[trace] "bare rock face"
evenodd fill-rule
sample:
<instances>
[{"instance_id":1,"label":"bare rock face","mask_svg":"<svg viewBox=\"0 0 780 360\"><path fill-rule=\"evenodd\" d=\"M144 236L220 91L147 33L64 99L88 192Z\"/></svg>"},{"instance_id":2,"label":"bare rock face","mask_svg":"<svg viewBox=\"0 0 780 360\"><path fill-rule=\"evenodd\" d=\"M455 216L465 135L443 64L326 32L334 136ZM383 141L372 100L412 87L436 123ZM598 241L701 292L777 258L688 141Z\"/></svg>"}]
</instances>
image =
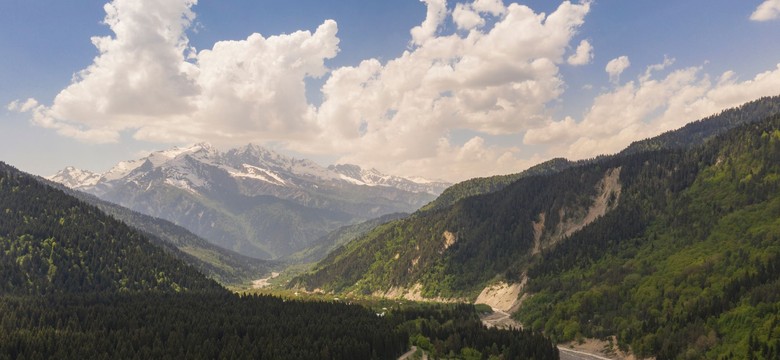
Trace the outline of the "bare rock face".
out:
<instances>
[{"instance_id":1,"label":"bare rock face","mask_svg":"<svg viewBox=\"0 0 780 360\"><path fill-rule=\"evenodd\" d=\"M537 221L532 222L534 237L534 247L531 253L536 254L547 248L556 244L564 238L570 236L617 207L622 191L622 186L620 182L621 167L606 170L603 178L596 185L596 194L592 199L591 205L586 208L561 207L558 211L559 222L552 226L546 223L546 213L540 213Z\"/></svg>"},{"instance_id":2,"label":"bare rock face","mask_svg":"<svg viewBox=\"0 0 780 360\"><path fill-rule=\"evenodd\" d=\"M477 298L474 303L477 304L485 304L491 306L494 310L508 312L514 308L520 299L520 295L525 284L525 280L524 282L510 284L505 282L501 282L489 286L484 289Z\"/></svg>"}]
</instances>

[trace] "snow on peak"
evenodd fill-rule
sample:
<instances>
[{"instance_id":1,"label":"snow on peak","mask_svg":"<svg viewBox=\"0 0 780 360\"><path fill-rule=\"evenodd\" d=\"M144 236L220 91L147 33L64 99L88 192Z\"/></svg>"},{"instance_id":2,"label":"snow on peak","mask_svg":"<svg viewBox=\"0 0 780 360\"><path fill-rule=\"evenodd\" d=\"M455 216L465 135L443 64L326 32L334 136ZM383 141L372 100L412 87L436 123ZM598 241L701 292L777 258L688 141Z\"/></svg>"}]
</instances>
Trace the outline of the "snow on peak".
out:
<instances>
[{"instance_id":1,"label":"snow on peak","mask_svg":"<svg viewBox=\"0 0 780 360\"><path fill-rule=\"evenodd\" d=\"M243 172L228 170L229 174L234 177L244 178L248 178L258 180L276 185L280 185L284 186L289 185L282 177L275 173L267 169L261 168L247 164L243 164Z\"/></svg>"},{"instance_id":2,"label":"snow on peak","mask_svg":"<svg viewBox=\"0 0 780 360\"><path fill-rule=\"evenodd\" d=\"M71 166L69 166L64 169L51 176L45 178L49 180L60 183L70 188L78 189L79 188L94 186L100 179L100 175L90 171L78 169Z\"/></svg>"},{"instance_id":3,"label":"snow on peak","mask_svg":"<svg viewBox=\"0 0 780 360\"><path fill-rule=\"evenodd\" d=\"M449 183L429 180L421 178L407 178L385 174L375 168L367 169L362 169L359 165L345 164L339 164L337 165L331 165L328 169L339 174L343 180L359 185L392 187L413 192L425 192L433 194L440 194L444 189L450 185Z\"/></svg>"},{"instance_id":4,"label":"snow on peak","mask_svg":"<svg viewBox=\"0 0 780 360\"><path fill-rule=\"evenodd\" d=\"M219 153L208 143L201 143L185 147L174 147L167 150L157 151L152 153L146 158L151 162L154 167L158 167L166 163L183 155L193 155L198 154L202 158L206 158Z\"/></svg>"},{"instance_id":5,"label":"snow on peak","mask_svg":"<svg viewBox=\"0 0 780 360\"><path fill-rule=\"evenodd\" d=\"M144 158L139 160L125 161L120 162L107 172L102 175L105 180L110 181L117 180L125 177L131 173L134 170L143 165L146 160Z\"/></svg>"},{"instance_id":6,"label":"snow on peak","mask_svg":"<svg viewBox=\"0 0 780 360\"><path fill-rule=\"evenodd\" d=\"M299 187L302 181L314 187L330 184L343 184L390 187L412 192L438 194L450 184L418 178L411 179L385 174L376 169L362 169L359 165L346 164L332 165L326 168L310 160L293 158L255 144L249 144L222 152L205 142L188 146L178 147L153 152L141 159L120 162L105 174L96 174L69 167L49 179L65 184L70 187L93 187L106 182L135 183L140 186L148 188L154 183L161 183L194 192L200 189L211 187L213 181L223 181L224 177L213 171L222 172L239 181L259 181L278 187Z\"/></svg>"}]
</instances>

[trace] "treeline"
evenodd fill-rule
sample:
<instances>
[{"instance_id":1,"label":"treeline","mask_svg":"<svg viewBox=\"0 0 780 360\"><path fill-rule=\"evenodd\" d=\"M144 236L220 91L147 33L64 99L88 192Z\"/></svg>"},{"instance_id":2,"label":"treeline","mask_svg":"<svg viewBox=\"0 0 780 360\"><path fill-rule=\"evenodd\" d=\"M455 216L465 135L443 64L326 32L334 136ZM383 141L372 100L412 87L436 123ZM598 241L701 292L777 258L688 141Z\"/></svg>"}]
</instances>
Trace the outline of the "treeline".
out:
<instances>
[{"instance_id":1,"label":"treeline","mask_svg":"<svg viewBox=\"0 0 780 360\"><path fill-rule=\"evenodd\" d=\"M761 121L776 114L780 113L780 95L770 97L763 97L734 108L725 110L719 113L697 121L692 122L679 129L666 132L658 136L648 139L635 142L621 152L621 155L633 154L642 152L675 149L688 149L692 146L699 145L717 135L739 126Z\"/></svg>"},{"instance_id":2,"label":"treeline","mask_svg":"<svg viewBox=\"0 0 780 360\"><path fill-rule=\"evenodd\" d=\"M335 303L285 301L278 298L259 296L240 296L228 293L191 293L171 294L153 292L130 294L99 294L32 297L0 297L0 359L179 359L394 359L408 349L408 334L394 328L391 323L362 307Z\"/></svg>"},{"instance_id":3,"label":"treeline","mask_svg":"<svg viewBox=\"0 0 780 360\"><path fill-rule=\"evenodd\" d=\"M431 358L472 358L553 360L559 358L558 351L548 338L535 331L485 329L471 305L424 305L390 309L383 317L361 306L340 303L291 301L267 296L191 292L178 294L153 293L132 294L69 294L62 296L24 297L0 297L0 359L163 359L167 358L208 359L394 359L408 350L411 343L426 351Z\"/></svg>"},{"instance_id":4,"label":"treeline","mask_svg":"<svg viewBox=\"0 0 780 360\"><path fill-rule=\"evenodd\" d=\"M412 344L425 351L434 359L443 358L452 359L466 357L488 359L559 359L559 351L542 333L523 329L501 330L493 328L487 330L482 324L473 305L461 304L453 305L438 305L392 312L388 316L388 320L396 324L410 334Z\"/></svg>"}]
</instances>

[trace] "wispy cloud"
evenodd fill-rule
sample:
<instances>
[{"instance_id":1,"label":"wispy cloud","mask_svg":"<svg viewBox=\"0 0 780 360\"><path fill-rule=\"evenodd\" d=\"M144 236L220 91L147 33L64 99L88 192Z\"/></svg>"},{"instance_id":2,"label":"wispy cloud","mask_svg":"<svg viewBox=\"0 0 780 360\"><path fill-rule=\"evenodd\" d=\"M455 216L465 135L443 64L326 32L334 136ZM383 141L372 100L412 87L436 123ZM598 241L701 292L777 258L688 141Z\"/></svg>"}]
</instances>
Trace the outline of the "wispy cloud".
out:
<instances>
[{"instance_id":1,"label":"wispy cloud","mask_svg":"<svg viewBox=\"0 0 780 360\"><path fill-rule=\"evenodd\" d=\"M618 83L621 75L630 65L630 59L626 56L621 56L611 60L606 64L605 70L609 75L610 80L614 83Z\"/></svg>"}]
</instances>

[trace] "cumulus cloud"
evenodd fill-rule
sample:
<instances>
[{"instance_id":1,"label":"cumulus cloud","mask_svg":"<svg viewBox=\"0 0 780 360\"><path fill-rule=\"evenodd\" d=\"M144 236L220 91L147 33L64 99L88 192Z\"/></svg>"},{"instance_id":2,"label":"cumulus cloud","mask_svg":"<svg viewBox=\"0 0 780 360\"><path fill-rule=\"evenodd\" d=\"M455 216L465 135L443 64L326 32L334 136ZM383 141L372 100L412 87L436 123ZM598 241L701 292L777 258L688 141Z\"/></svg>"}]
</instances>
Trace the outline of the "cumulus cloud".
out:
<instances>
[{"instance_id":1,"label":"cumulus cloud","mask_svg":"<svg viewBox=\"0 0 780 360\"><path fill-rule=\"evenodd\" d=\"M315 109L306 101L304 81L306 77L319 77L327 73L323 60L335 57L338 51L337 24L326 20L315 32L299 31L291 34L266 37L254 33L244 40L217 42L213 48L196 53L190 44L185 32L191 26L195 16L191 9L197 0L115 0L105 6L106 16L104 21L114 36L94 37L92 41L99 53L91 65L74 75L73 82L56 96L51 106L17 108L32 113L32 121L37 125L57 130L60 134L98 143L118 141L121 132L130 132L137 139L160 142L186 142L204 140L219 142L236 142L308 135L300 130L315 121Z\"/></svg>"},{"instance_id":2,"label":"cumulus cloud","mask_svg":"<svg viewBox=\"0 0 780 360\"><path fill-rule=\"evenodd\" d=\"M467 35L452 34L429 37L400 56L384 63L371 58L355 66L335 69L322 89L324 100L317 113L319 128L323 130L321 140L298 145L297 151L316 152L326 151L347 154L341 161L367 164L381 168L393 163L403 173L415 173L442 177L441 166L428 168L422 165L430 161L441 164L470 164L471 172L453 167L449 178L464 178L492 168L487 174L497 173L496 161L501 158L506 161L518 152L484 148L484 143L451 144L450 133L455 130L466 130L489 135L512 135L543 123L548 117L546 104L560 96L564 89L558 66L564 62L565 53L589 9L589 4L562 3L556 10L548 15L536 13L526 6L515 4L499 8L500 2L483 1L460 7L483 18L496 15L501 16L490 29L480 29L477 21L467 24L462 21L459 26L472 27ZM429 2L428 16L420 29L440 12L440 4ZM452 158L449 154L465 152L480 153L481 161L468 162L466 155ZM518 168L513 166L499 171L511 171Z\"/></svg>"},{"instance_id":3,"label":"cumulus cloud","mask_svg":"<svg viewBox=\"0 0 780 360\"><path fill-rule=\"evenodd\" d=\"M621 74L626 69L630 66L630 62L628 56L620 56L620 57L610 60L606 66L605 70L609 75L610 79L613 83L617 83Z\"/></svg>"},{"instance_id":4,"label":"cumulus cloud","mask_svg":"<svg viewBox=\"0 0 780 360\"><path fill-rule=\"evenodd\" d=\"M751 15L750 19L754 21L766 21L775 20L780 18L780 0L766 0L757 7L757 8Z\"/></svg>"},{"instance_id":5,"label":"cumulus cloud","mask_svg":"<svg viewBox=\"0 0 780 360\"><path fill-rule=\"evenodd\" d=\"M670 65L673 60L665 59L663 63L650 66L636 81L631 81L597 97L580 122L571 118L550 122L542 127L530 130L525 134L524 144L550 144L548 156L564 156L575 159L587 158L601 154L617 152L633 142L681 127L687 123L761 97L777 95L780 84L780 63L775 69L760 73L748 80L739 81L733 72L728 71L714 78L703 72L702 67L692 67L675 70L663 77L658 76L657 71Z\"/></svg>"},{"instance_id":6,"label":"cumulus cloud","mask_svg":"<svg viewBox=\"0 0 780 360\"><path fill-rule=\"evenodd\" d=\"M593 52L593 48L591 44L586 40L582 40L578 46L574 54L570 55L567 61L570 65L577 66L589 64L592 60L594 56Z\"/></svg>"},{"instance_id":7,"label":"cumulus cloud","mask_svg":"<svg viewBox=\"0 0 780 360\"><path fill-rule=\"evenodd\" d=\"M477 0L472 3L460 3L456 5L452 15L454 22L459 29L464 30L470 30L475 28L485 26L486 19L482 16L486 14L493 16L498 16L504 13L507 10L501 0Z\"/></svg>"},{"instance_id":8,"label":"cumulus cloud","mask_svg":"<svg viewBox=\"0 0 780 360\"><path fill-rule=\"evenodd\" d=\"M414 45L422 45L428 40L436 37L436 33L444 20L446 19L447 15L446 0L419 0L427 5L427 11L426 18L422 24L411 29L412 41Z\"/></svg>"},{"instance_id":9,"label":"cumulus cloud","mask_svg":"<svg viewBox=\"0 0 780 360\"><path fill-rule=\"evenodd\" d=\"M105 6L105 22L114 34L92 39L99 53L93 63L75 75L71 84L58 94L50 106L31 101L10 104L14 111L30 112L33 123L70 137L93 142L117 142L123 133L150 142L182 143L205 140L221 144L274 141L298 152L341 155L343 160L408 174L455 179L521 170L529 160L519 160L520 149L492 146L485 140L497 135L516 136L549 120L547 103L559 97L566 88L558 70L590 7L589 1L577 4L565 1L549 14L535 12L529 7L515 3L506 5L500 0L478 0L448 9L446 0L422 0L428 6L425 20L410 31L410 47L398 57L385 62L374 59L332 70L323 64L338 54L337 23L327 20L315 30L272 36L253 34L242 40L217 42L211 49L193 50L186 35L195 18L192 8L197 0L115 0ZM322 90L323 102L318 108L306 100L306 78L328 76ZM444 33L448 19L467 32ZM452 132L469 132L470 136L465 142L452 140ZM436 164L450 164L443 172Z\"/></svg>"}]
</instances>

